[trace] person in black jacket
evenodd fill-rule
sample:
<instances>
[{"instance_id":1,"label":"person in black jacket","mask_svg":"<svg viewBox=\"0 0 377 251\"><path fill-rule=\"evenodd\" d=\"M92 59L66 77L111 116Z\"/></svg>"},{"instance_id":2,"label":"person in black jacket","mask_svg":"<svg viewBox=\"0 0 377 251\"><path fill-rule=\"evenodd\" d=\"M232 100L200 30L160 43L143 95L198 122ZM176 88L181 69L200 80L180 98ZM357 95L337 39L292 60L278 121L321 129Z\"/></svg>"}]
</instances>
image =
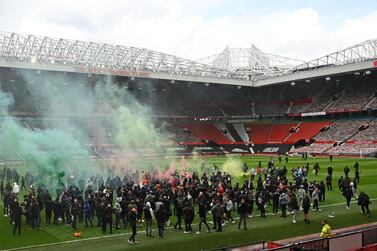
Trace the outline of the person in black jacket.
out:
<instances>
[{"instance_id":1,"label":"person in black jacket","mask_svg":"<svg viewBox=\"0 0 377 251\"><path fill-rule=\"evenodd\" d=\"M135 237L137 233L136 229L137 225L137 220L138 216L137 214L137 210L134 206L130 211L128 215L128 220L130 225L132 229L132 234L128 241L129 244L132 245L138 243L135 241Z\"/></svg>"},{"instance_id":2,"label":"person in black jacket","mask_svg":"<svg viewBox=\"0 0 377 251\"><path fill-rule=\"evenodd\" d=\"M22 213L23 215L22 209L19 204L20 203L16 202L15 205L14 209L12 213L14 227L13 230L13 235L15 234L17 229L18 229L18 233L20 236L21 232L21 227Z\"/></svg>"},{"instance_id":3,"label":"person in black jacket","mask_svg":"<svg viewBox=\"0 0 377 251\"><path fill-rule=\"evenodd\" d=\"M215 231L219 232L222 232L222 219L224 212L225 212L223 207L221 205L219 200L214 207L213 206L212 212L214 216L216 222L217 230Z\"/></svg>"},{"instance_id":4,"label":"person in black jacket","mask_svg":"<svg viewBox=\"0 0 377 251\"><path fill-rule=\"evenodd\" d=\"M104 208L103 212L102 221L103 219L102 228L102 232L105 233L106 233L107 224L109 224L110 230L111 235L112 233L113 219L112 212L113 214L113 209L110 203Z\"/></svg>"},{"instance_id":5,"label":"person in black jacket","mask_svg":"<svg viewBox=\"0 0 377 251\"><path fill-rule=\"evenodd\" d=\"M51 222L52 210L53 205L52 200L52 198L48 190L46 190L46 193L44 195L43 202L45 206L46 223L48 226Z\"/></svg>"},{"instance_id":6,"label":"person in black jacket","mask_svg":"<svg viewBox=\"0 0 377 251\"><path fill-rule=\"evenodd\" d=\"M56 198L56 200L52 202L52 209L54 216L53 220L53 224L57 225L59 224L59 220L61 220L62 215L61 211L62 213L62 207L60 202L58 198Z\"/></svg>"},{"instance_id":7,"label":"person in black jacket","mask_svg":"<svg viewBox=\"0 0 377 251\"><path fill-rule=\"evenodd\" d=\"M192 233L192 229L191 225L194 219L195 213L193 208L190 202L187 202L186 205L183 210L183 214L185 226L185 232L183 233Z\"/></svg>"},{"instance_id":8,"label":"person in black jacket","mask_svg":"<svg viewBox=\"0 0 377 251\"><path fill-rule=\"evenodd\" d=\"M349 175L350 170L348 166L345 166L344 171L345 177L348 177Z\"/></svg>"},{"instance_id":9,"label":"person in black jacket","mask_svg":"<svg viewBox=\"0 0 377 251\"><path fill-rule=\"evenodd\" d=\"M159 237L161 239L163 239L164 225L166 221L167 217L167 213L163 203L156 212L155 217L157 222Z\"/></svg>"},{"instance_id":10,"label":"person in black jacket","mask_svg":"<svg viewBox=\"0 0 377 251\"><path fill-rule=\"evenodd\" d=\"M333 173L333 167L331 166L330 165L327 169L327 172L331 177Z\"/></svg>"},{"instance_id":11,"label":"person in black jacket","mask_svg":"<svg viewBox=\"0 0 377 251\"><path fill-rule=\"evenodd\" d=\"M195 234L200 234L201 230L202 223L203 224L207 227L208 231L207 229L208 234L210 232L210 228L206 221L206 213L207 215L206 205L200 204L199 205L199 218L200 216L199 228L198 232Z\"/></svg>"},{"instance_id":12,"label":"person in black jacket","mask_svg":"<svg viewBox=\"0 0 377 251\"><path fill-rule=\"evenodd\" d=\"M343 195L346 199L346 208L349 209L350 209L350 202L352 198L353 194L353 193L350 187L348 186L344 188L343 191Z\"/></svg>"},{"instance_id":13,"label":"person in black jacket","mask_svg":"<svg viewBox=\"0 0 377 251\"><path fill-rule=\"evenodd\" d=\"M306 195L303 200L302 206L304 214L304 220L306 223L310 223L309 218L310 203L310 199L308 195Z\"/></svg>"},{"instance_id":14,"label":"person in black jacket","mask_svg":"<svg viewBox=\"0 0 377 251\"><path fill-rule=\"evenodd\" d=\"M248 207L244 198L242 198L239 207L240 220L238 225L238 229L240 229L242 221L244 222L244 230L247 230L246 221L246 220L248 217Z\"/></svg>"},{"instance_id":15,"label":"person in black jacket","mask_svg":"<svg viewBox=\"0 0 377 251\"><path fill-rule=\"evenodd\" d=\"M358 205L362 206L361 207L361 211L364 215L365 211L367 212L367 217L371 217L370 216L369 204L371 203L368 195L365 193L361 191L358 198Z\"/></svg>"},{"instance_id":16,"label":"person in black jacket","mask_svg":"<svg viewBox=\"0 0 377 251\"><path fill-rule=\"evenodd\" d=\"M329 173L326 177L326 181L327 189L328 191L332 191L332 177Z\"/></svg>"},{"instance_id":17,"label":"person in black jacket","mask_svg":"<svg viewBox=\"0 0 377 251\"><path fill-rule=\"evenodd\" d=\"M178 199L176 206L176 213L177 221L174 227L174 229L177 229L177 226L179 230L182 230L181 224L182 220L183 208L183 201L182 201Z\"/></svg>"},{"instance_id":18,"label":"person in black jacket","mask_svg":"<svg viewBox=\"0 0 377 251\"><path fill-rule=\"evenodd\" d=\"M258 206L260 211L261 217L266 217L265 211L266 199L265 195L261 192L258 197Z\"/></svg>"},{"instance_id":19,"label":"person in black jacket","mask_svg":"<svg viewBox=\"0 0 377 251\"><path fill-rule=\"evenodd\" d=\"M77 218L79 209L78 206L78 201L79 200L75 199L70 208L71 219L72 225L72 227L75 231L77 228Z\"/></svg>"},{"instance_id":20,"label":"person in black jacket","mask_svg":"<svg viewBox=\"0 0 377 251\"><path fill-rule=\"evenodd\" d=\"M273 215L277 215L278 214L279 204L279 200L280 194L278 188L273 195L272 198L273 204L272 202L273 206Z\"/></svg>"}]
</instances>

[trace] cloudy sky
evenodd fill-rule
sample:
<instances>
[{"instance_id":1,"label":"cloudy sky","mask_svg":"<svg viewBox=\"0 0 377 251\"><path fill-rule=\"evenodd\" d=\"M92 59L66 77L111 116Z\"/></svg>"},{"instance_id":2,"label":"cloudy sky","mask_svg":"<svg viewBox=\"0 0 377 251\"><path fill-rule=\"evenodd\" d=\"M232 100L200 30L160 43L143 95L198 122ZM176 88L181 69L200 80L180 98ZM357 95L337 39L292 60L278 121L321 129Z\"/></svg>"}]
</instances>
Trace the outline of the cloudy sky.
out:
<instances>
[{"instance_id":1,"label":"cloudy sky","mask_svg":"<svg viewBox=\"0 0 377 251\"><path fill-rule=\"evenodd\" d=\"M220 52L227 46L248 47L252 43L264 51L284 56L306 60L316 58L368 39L377 38L377 30L375 26L377 19L377 0L371 0L216 0L85 0L32 0L28 1L12 0L0 0L0 31L4 31L47 36L86 40L142 47L176 55L193 60Z\"/></svg>"}]
</instances>

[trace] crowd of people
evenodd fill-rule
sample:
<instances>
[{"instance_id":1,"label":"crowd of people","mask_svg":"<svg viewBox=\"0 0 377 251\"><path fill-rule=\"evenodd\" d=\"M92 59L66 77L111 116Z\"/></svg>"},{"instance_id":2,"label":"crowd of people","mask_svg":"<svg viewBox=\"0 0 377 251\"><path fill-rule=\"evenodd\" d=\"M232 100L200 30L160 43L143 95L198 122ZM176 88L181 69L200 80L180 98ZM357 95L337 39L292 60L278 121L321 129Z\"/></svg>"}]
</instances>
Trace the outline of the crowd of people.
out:
<instances>
[{"instance_id":1,"label":"crowd of people","mask_svg":"<svg viewBox=\"0 0 377 251\"><path fill-rule=\"evenodd\" d=\"M194 233L193 222L196 216L200 220L195 233L201 235L203 224L208 232L222 232L224 224L236 224L233 214L237 213L239 218L237 228L247 230L249 218L255 214L254 209L258 210L261 217L267 217L268 204L272 206L271 213L285 218L290 216L293 223L297 222L297 214L301 209L304 214L304 221L310 224L309 211L321 211L320 203L325 201L327 192L333 191L332 182L333 168L328 166L326 180L317 182L316 178L321 166L317 163L312 167L307 163L301 167L294 167L289 172L286 166L279 168L272 157L265 167L260 161L255 168L249 168L246 162L243 167L247 179L242 183L235 183L229 173L219 171L215 164L210 175L204 173L200 176L196 173L172 173L170 177L158 178L154 171L129 174L122 177L115 175L104 180L101 176L95 175L89 178L85 185L77 185L73 180L55 191L50 191L44 187L35 185L36 179L30 172L23 176L5 166L0 173L1 182L0 187L1 198L4 204L4 214L14 226L13 234L21 234L22 217L26 217L26 224L34 229L40 228L42 224L69 225L75 232L79 227L99 227L103 233L113 233L114 229L126 228L130 227L132 234L128 241L131 245L135 245L138 225L145 227L146 236L153 238L153 222L156 223L159 238L164 239L164 229L174 221L173 228L186 234ZM370 215L369 207L370 201L368 195L363 192L357 193L357 185L360 181L360 165L356 162L354 166L356 178L350 179L348 166L344 170L344 175L338 181L338 188L346 199L347 208L349 208L351 199L356 197L363 213ZM25 190L25 195L20 197L20 192ZM288 175L293 177L288 182ZM314 178L309 180L311 174ZM18 185L21 178L21 186Z\"/></svg>"}]
</instances>

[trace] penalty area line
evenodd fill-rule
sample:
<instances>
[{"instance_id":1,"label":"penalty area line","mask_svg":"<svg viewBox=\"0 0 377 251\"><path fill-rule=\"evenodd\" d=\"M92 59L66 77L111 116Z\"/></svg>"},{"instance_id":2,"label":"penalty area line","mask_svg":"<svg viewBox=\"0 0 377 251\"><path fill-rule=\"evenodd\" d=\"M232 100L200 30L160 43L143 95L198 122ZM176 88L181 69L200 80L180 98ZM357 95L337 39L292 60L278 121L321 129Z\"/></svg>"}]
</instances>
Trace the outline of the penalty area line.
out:
<instances>
[{"instance_id":1,"label":"penalty area line","mask_svg":"<svg viewBox=\"0 0 377 251\"><path fill-rule=\"evenodd\" d=\"M12 251L30 249L46 247L53 246L68 244L81 242L94 240L111 238L124 236L129 235L131 235L131 231L126 233L114 234L108 235L91 237L82 239L72 240L50 243L35 245L19 247L15 248L5 249L0 250L1 251ZM321 206L321 208L326 208L344 205L347 203L334 203L336 204L332 204ZM350 202L352 203L350 204L354 204L358 201L355 200ZM371 201L373 201L377 200L377 198L372 198ZM168 227L167 230L172 229L174 228L172 227ZM272 213L270 213L266 215L272 215ZM195 226L199 224L191 224ZM237 217L238 218L235 217L236 220L240 219Z\"/></svg>"}]
</instances>

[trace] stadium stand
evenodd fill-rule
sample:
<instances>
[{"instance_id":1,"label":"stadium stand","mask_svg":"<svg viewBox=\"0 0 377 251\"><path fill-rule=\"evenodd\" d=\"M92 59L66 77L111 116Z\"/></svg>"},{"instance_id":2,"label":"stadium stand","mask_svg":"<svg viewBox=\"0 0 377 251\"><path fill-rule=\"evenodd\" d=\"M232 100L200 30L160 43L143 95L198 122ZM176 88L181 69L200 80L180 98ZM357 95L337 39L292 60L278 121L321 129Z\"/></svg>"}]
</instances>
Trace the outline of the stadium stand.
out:
<instances>
[{"instance_id":1,"label":"stadium stand","mask_svg":"<svg viewBox=\"0 0 377 251\"><path fill-rule=\"evenodd\" d=\"M302 122L297 125L297 131L292 133L285 139L284 143L291 144L295 144L297 141L302 140L311 139L319 133L322 127L330 125L333 122L327 121L323 121L325 122Z\"/></svg>"},{"instance_id":2,"label":"stadium stand","mask_svg":"<svg viewBox=\"0 0 377 251\"><path fill-rule=\"evenodd\" d=\"M331 148L333 145L333 143L314 143L308 146L304 146L296 149L293 149L292 148L291 153L305 153L316 154L320 154Z\"/></svg>"},{"instance_id":3,"label":"stadium stand","mask_svg":"<svg viewBox=\"0 0 377 251\"><path fill-rule=\"evenodd\" d=\"M328 130L320 133L314 139L317 141L328 141L330 140L335 142L336 141L342 141L347 139L351 136L358 131L358 129L362 124L367 123L368 123L369 119L361 120L354 120L356 119L349 120L345 120L341 119L343 120L338 120L334 122Z\"/></svg>"},{"instance_id":4,"label":"stadium stand","mask_svg":"<svg viewBox=\"0 0 377 251\"><path fill-rule=\"evenodd\" d=\"M270 143L281 143L287 138L290 133L290 129L296 127L297 125L297 123L285 123L283 124L273 124L271 125L269 133L267 142Z\"/></svg>"},{"instance_id":5,"label":"stadium stand","mask_svg":"<svg viewBox=\"0 0 377 251\"><path fill-rule=\"evenodd\" d=\"M377 121L373 120L374 121L369 122L369 127L366 129L357 133L352 139L352 140L360 142L377 141Z\"/></svg>"},{"instance_id":6,"label":"stadium stand","mask_svg":"<svg viewBox=\"0 0 377 251\"><path fill-rule=\"evenodd\" d=\"M333 112L353 110L359 110L363 108L370 100L370 99L374 97L375 87L368 84L364 82L360 81L357 85L351 84L342 92L340 98L333 102L326 110L328 112Z\"/></svg>"},{"instance_id":7,"label":"stadium stand","mask_svg":"<svg viewBox=\"0 0 377 251\"><path fill-rule=\"evenodd\" d=\"M245 125L246 131L248 134L251 142L255 144L266 144L267 142L270 131L271 124L269 123L255 123L251 124L247 124Z\"/></svg>"},{"instance_id":8,"label":"stadium stand","mask_svg":"<svg viewBox=\"0 0 377 251\"><path fill-rule=\"evenodd\" d=\"M201 139L202 140L210 140L220 144L227 144L233 142L214 124L186 124L182 127L192 132L192 134Z\"/></svg>"},{"instance_id":9,"label":"stadium stand","mask_svg":"<svg viewBox=\"0 0 377 251\"><path fill-rule=\"evenodd\" d=\"M377 144L371 143L349 142L347 142L343 144L332 148L326 151L327 153L337 155L355 155L359 156L361 154L366 154L366 155L374 153L372 152L377 152Z\"/></svg>"}]
</instances>

